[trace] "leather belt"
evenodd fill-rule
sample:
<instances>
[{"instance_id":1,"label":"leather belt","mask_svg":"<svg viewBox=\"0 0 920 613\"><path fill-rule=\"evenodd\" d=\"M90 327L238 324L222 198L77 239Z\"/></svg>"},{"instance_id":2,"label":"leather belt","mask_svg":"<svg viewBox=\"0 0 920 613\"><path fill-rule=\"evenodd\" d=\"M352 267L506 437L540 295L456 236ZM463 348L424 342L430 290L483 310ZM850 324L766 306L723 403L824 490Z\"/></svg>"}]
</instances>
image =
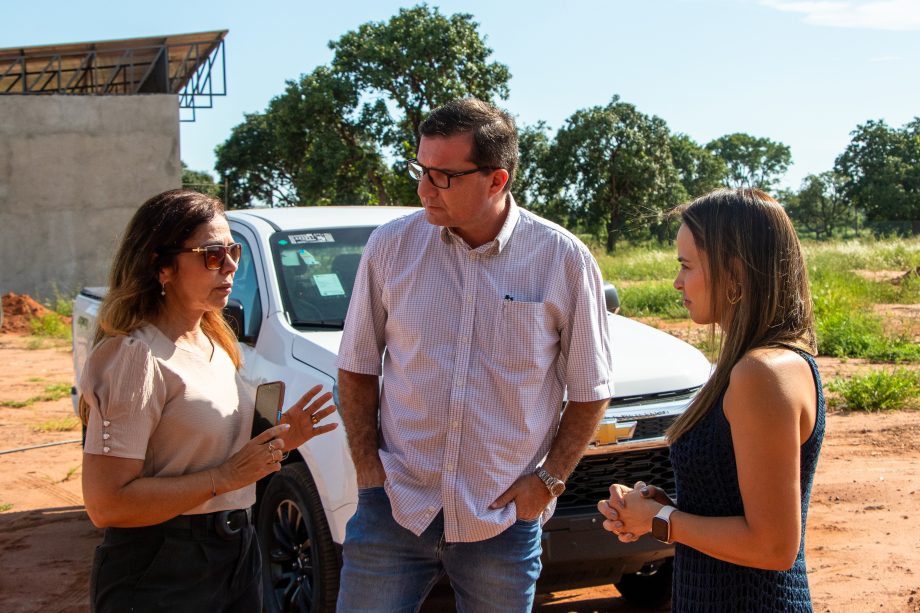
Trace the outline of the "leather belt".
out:
<instances>
[{"instance_id":1,"label":"leather belt","mask_svg":"<svg viewBox=\"0 0 920 613\"><path fill-rule=\"evenodd\" d=\"M161 524L164 528L171 529L186 530L199 535L216 534L224 538L232 538L238 536L241 530L252 522L252 512L250 507L245 509L228 510L202 514L186 515L180 515Z\"/></svg>"}]
</instances>

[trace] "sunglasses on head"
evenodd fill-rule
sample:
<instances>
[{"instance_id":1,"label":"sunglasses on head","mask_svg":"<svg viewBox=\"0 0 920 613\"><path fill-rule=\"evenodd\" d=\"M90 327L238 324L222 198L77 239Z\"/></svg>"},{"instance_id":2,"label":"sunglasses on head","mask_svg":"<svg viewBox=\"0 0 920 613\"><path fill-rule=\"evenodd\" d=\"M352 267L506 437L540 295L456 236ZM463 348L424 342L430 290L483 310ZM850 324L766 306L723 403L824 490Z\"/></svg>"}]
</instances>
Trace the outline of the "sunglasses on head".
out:
<instances>
[{"instance_id":1,"label":"sunglasses on head","mask_svg":"<svg viewBox=\"0 0 920 613\"><path fill-rule=\"evenodd\" d=\"M210 245L201 247L189 248L177 248L164 251L164 253L173 254L191 252L203 254L205 267L210 270L219 270L223 266L225 259L228 255L235 263L239 262L243 246L239 243L232 243L228 245Z\"/></svg>"}]
</instances>

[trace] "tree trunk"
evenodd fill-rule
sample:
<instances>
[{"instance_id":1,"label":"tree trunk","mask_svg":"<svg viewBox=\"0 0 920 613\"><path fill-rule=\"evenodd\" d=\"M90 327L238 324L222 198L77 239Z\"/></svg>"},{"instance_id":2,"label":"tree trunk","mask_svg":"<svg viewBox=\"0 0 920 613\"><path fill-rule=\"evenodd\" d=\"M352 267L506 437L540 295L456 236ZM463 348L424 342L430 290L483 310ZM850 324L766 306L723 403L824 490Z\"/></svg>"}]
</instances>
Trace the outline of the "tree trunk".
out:
<instances>
[{"instance_id":1,"label":"tree trunk","mask_svg":"<svg viewBox=\"0 0 920 613\"><path fill-rule=\"evenodd\" d=\"M615 250L615 245L618 237L620 226L619 213L613 213L607 224L607 230L606 251L612 254Z\"/></svg>"},{"instance_id":2,"label":"tree trunk","mask_svg":"<svg viewBox=\"0 0 920 613\"><path fill-rule=\"evenodd\" d=\"M380 205L385 206L390 205L388 197L382 180L378 173L372 171L368 171L368 179L375 189L377 193Z\"/></svg>"}]
</instances>

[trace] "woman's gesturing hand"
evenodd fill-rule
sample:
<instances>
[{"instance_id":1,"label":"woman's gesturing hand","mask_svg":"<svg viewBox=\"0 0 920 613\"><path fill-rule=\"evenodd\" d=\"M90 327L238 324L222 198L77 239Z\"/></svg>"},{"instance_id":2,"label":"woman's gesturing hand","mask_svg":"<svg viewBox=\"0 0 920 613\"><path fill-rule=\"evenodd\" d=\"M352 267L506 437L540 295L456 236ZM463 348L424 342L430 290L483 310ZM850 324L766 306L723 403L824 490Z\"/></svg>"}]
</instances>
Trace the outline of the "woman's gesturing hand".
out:
<instances>
[{"instance_id":1,"label":"woman's gesturing hand","mask_svg":"<svg viewBox=\"0 0 920 613\"><path fill-rule=\"evenodd\" d=\"M215 484L217 492L222 493L235 490L255 482L268 474L280 470L281 466L280 461L283 455L285 447L284 434L290 430L291 426L287 424L280 424L266 430L249 441L223 464L215 470Z\"/></svg>"},{"instance_id":2,"label":"woman's gesturing hand","mask_svg":"<svg viewBox=\"0 0 920 613\"><path fill-rule=\"evenodd\" d=\"M323 389L323 385L316 385L304 394L281 418L281 424L290 424L290 429L281 436L285 442L285 449L289 451L295 449L315 436L332 430L337 427L338 423L319 424L322 420L334 412L337 407L333 404L327 404L332 398L332 392L321 393Z\"/></svg>"}]
</instances>

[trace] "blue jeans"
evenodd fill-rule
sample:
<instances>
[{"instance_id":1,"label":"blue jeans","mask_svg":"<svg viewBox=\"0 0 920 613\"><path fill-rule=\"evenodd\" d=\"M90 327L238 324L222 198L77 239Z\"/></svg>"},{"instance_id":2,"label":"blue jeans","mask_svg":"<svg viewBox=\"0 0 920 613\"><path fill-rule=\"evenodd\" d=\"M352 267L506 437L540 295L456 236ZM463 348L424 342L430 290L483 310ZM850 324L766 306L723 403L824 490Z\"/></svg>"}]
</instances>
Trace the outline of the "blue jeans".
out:
<instances>
[{"instance_id":1,"label":"blue jeans","mask_svg":"<svg viewBox=\"0 0 920 613\"><path fill-rule=\"evenodd\" d=\"M358 509L347 525L343 551L344 559L337 608L338 613L416 613L431 589L446 572L455 593L457 612L472 613L504 611L522 613L531 611L535 593L535 583L541 571L541 521L518 521L502 533L485 541L466 543L445 542L442 513L419 537L401 526L393 519L390 502L383 487L359 490Z\"/></svg>"}]
</instances>

